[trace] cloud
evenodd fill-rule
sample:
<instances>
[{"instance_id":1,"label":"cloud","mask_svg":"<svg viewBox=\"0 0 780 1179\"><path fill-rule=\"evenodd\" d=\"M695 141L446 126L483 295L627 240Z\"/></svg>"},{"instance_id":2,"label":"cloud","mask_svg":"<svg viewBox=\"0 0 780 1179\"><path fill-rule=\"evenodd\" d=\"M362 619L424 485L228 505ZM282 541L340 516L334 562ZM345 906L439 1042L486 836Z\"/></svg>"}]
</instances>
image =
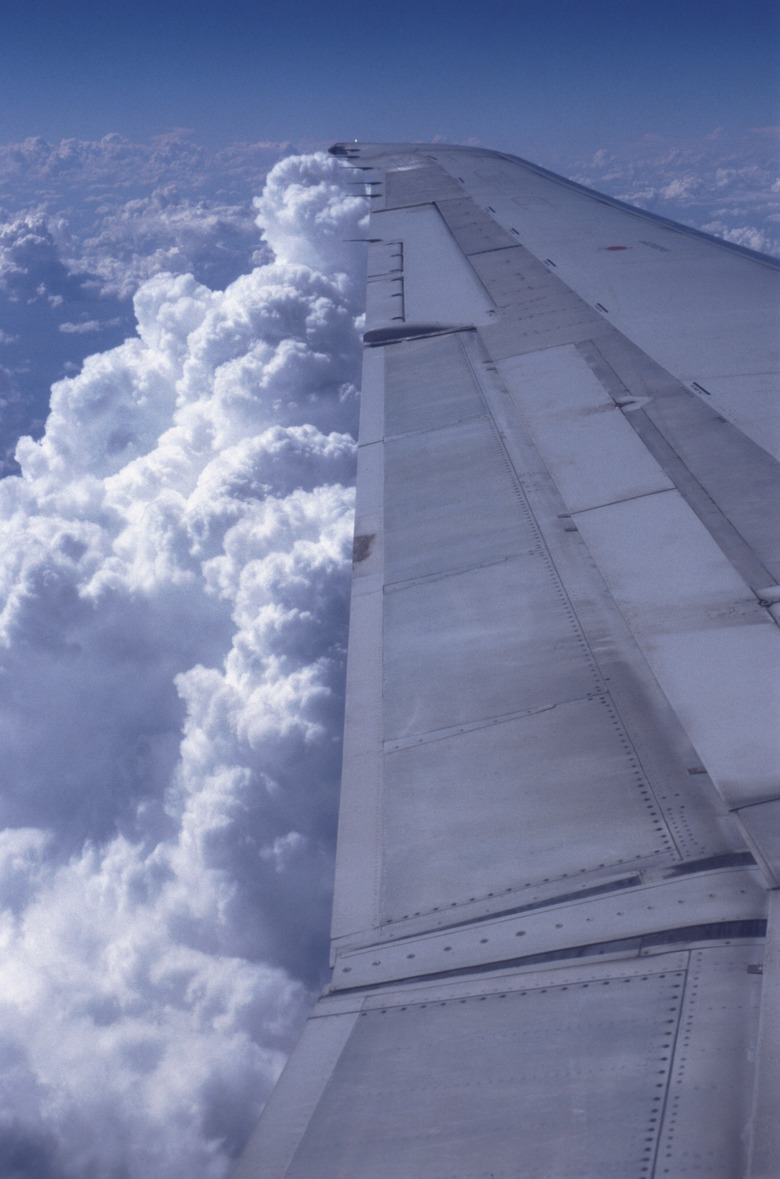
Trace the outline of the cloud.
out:
<instances>
[{"instance_id":1,"label":"cloud","mask_svg":"<svg viewBox=\"0 0 780 1179\"><path fill-rule=\"evenodd\" d=\"M47 409L51 382L83 358L84 351L78 337L90 335L92 348L104 347L122 338L122 329L130 330L131 319L124 308L119 315L116 304L108 305L101 301L94 277L71 266L62 250L62 227L57 218L35 209L15 214L0 214L0 319L4 325L0 337L7 383L0 406L0 431L4 453L0 455L0 475L19 470L12 458L19 435L32 431L40 434Z\"/></svg>"},{"instance_id":2,"label":"cloud","mask_svg":"<svg viewBox=\"0 0 780 1179\"><path fill-rule=\"evenodd\" d=\"M696 177L691 175L685 175L687 176L677 177L669 183L661 187L659 191L659 195L668 200L672 200L691 196L701 189L702 185L700 180ZM718 179L723 183L722 177Z\"/></svg>"},{"instance_id":3,"label":"cloud","mask_svg":"<svg viewBox=\"0 0 780 1179\"><path fill-rule=\"evenodd\" d=\"M58 330L63 333L70 334L87 334L97 332L108 326L116 326L122 321L118 318L110 321L88 320L76 323L67 322L63 322L58 325Z\"/></svg>"},{"instance_id":4,"label":"cloud","mask_svg":"<svg viewBox=\"0 0 780 1179\"><path fill-rule=\"evenodd\" d=\"M169 184L153 191L151 196L135 198L119 205L102 203L92 233L71 243L73 267L101 277L103 293L122 298L131 297L142 282L157 273L189 273L212 288L222 289L250 267L268 261L272 255L261 247L249 204L236 204L208 199L194 200L179 192L175 185Z\"/></svg>"},{"instance_id":5,"label":"cloud","mask_svg":"<svg viewBox=\"0 0 780 1179\"><path fill-rule=\"evenodd\" d=\"M246 271L271 259L257 235L251 201L269 168L290 149L287 144L237 143L215 152L195 143L189 134L178 130L141 145L111 134L98 141L65 140L52 144L39 137L0 146L0 320L13 345L2 354L12 393L0 406L0 475L19 472L12 456L18 438L28 432L39 438L48 407L49 390L53 381L77 371L88 352L106 351L134 331L131 298L141 284L156 273L190 273L207 286L221 290ZM99 324L90 334L80 325Z\"/></svg>"},{"instance_id":6,"label":"cloud","mask_svg":"<svg viewBox=\"0 0 780 1179\"><path fill-rule=\"evenodd\" d=\"M258 238L252 199L269 168L292 151L289 143L235 143L216 151L199 144L181 128L141 144L112 133L97 141L67 140L52 144L39 137L0 147L0 269L0 321L7 338L3 344L3 387L0 397L0 475L18 471L12 455L20 435L41 436L52 382L77 372L88 353L106 351L134 332L131 300L140 285L158 273L190 274L210 289L223 290L241 275L270 259L269 246ZM698 141L679 141L650 132L637 143L605 146L588 161L547 159L547 163L575 179L699 228L719 221L730 240L759 241L768 252L780 252L773 187L776 183L775 128L758 128L738 137L721 130ZM349 249L322 220L332 215L313 208L316 223L307 227L305 212L312 186L294 171L306 165L290 164L289 184L299 186L298 230L304 239ZM282 234L285 228L270 210L269 233ZM295 262L297 243L290 238L285 258ZM293 217L292 203L280 217Z\"/></svg>"},{"instance_id":7,"label":"cloud","mask_svg":"<svg viewBox=\"0 0 780 1179\"><path fill-rule=\"evenodd\" d=\"M343 166L334 159L323 175L321 161L322 155L294 156L281 162L270 173L262 196L253 201L258 214L257 220L271 249L292 261L329 268L343 268L348 272L358 267L363 248L345 239L358 236L354 228L354 208L364 208L362 199L353 195L354 190L345 187L343 183ZM280 200L281 192L285 193L285 200Z\"/></svg>"},{"instance_id":8,"label":"cloud","mask_svg":"<svg viewBox=\"0 0 780 1179\"><path fill-rule=\"evenodd\" d=\"M102 279L103 293L131 297L141 282L158 272L193 273L201 281L220 289L251 267L253 250L261 253L254 264L265 262L252 218L251 198L270 167L290 148L288 144L236 143L215 153L195 143L186 131L157 137L147 144L133 143L114 133L98 141L65 140L53 145L39 137L16 144L0 145L1 200L8 212L0 217L0 277L5 267L9 232L15 237L26 224L28 237L37 235L39 256L44 243L50 248L50 264L56 261L66 274Z\"/></svg>"},{"instance_id":9,"label":"cloud","mask_svg":"<svg viewBox=\"0 0 780 1179\"><path fill-rule=\"evenodd\" d=\"M780 256L780 239L777 234L777 159L773 141L776 137L776 128L759 128L740 136L731 136L721 127L700 140L672 140L656 134L646 135L639 142L610 149L602 148L586 161L567 161L562 169L575 180L648 210L765 253Z\"/></svg>"},{"instance_id":10,"label":"cloud","mask_svg":"<svg viewBox=\"0 0 780 1179\"><path fill-rule=\"evenodd\" d=\"M360 236L366 203L343 185L334 159L314 156L285 160L272 171L256 212L276 258L215 291L186 274L158 273L136 293L137 335L86 360L80 374L54 384L45 434L18 443L21 475L0 481L0 726L4 750L0 796L0 932L4 965L0 980L0 1168L18 1176L222 1179L243 1142L292 1044L324 971L339 762L361 306L359 256L342 239Z\"/></svg>"},{"instance_id":11,"label":"cloud","mask_svg":"<svg viewBox=\"0 0 780 1179\"><path fill-rule=\"evenodd\" d=\"M749 226L739 226L729 227L724 221L716 220L705 224L701 227L707 232L723 238L725 240L761 253L770 254L776 249L776 240L773 236L758 228Z\"/></svg>"},{"instance_id":12,"label":"cloud","mask_svg":"<svg viewBox=\"0 0 780 1179\"><path fill-rule=\"evenodd\" d=\"M5 184L17 190L21 187L37 192L74 190L80 193L101 184L105 194L108 187L147 190L161 184L181 181L189 186L201 184L211 188L215 174L219 174L223 190L231 179L266 173L281 156L291 151L291 144L272 142L234 143L218 151L212 151L195 142L188 130L180 129L154 137L149 143L135 143L114 132L94 141L70 139L51 144L40 136L31 137L20 143L0 144L0 168Z\"/></svg>"},{"instance_id":13,"label":"cloud","mask_svg":"<svg viewBox=\"0 0 780 1179\"><path fill-rule=\"evenodd\" d=\"M4 218L0 225L0 291L14 301L22 300L31 302L51 295L65 297L78 298L82 281L72 275L62 260L48 218L41 213L31 212L17 217Z\"/></svg>"}]
</instances>

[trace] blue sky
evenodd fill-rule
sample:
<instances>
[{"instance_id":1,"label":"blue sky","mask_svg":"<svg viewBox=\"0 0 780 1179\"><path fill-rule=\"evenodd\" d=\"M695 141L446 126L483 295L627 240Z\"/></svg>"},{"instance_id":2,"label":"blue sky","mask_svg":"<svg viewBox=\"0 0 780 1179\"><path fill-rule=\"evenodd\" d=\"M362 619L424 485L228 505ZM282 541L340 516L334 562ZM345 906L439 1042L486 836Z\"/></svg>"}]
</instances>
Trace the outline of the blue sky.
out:
<instances>
[{"instance_id":1,"label":"blue sky","mask_svg":"<svg viewBox=\"0 0 780 1179\"><path fill-rule=\"evenodd\" d=\"M598 147L648 133L701 137L720 125L733 132L777 122L778 12L770 0L634 3L630 0L550 0L546 3L499 0L394 0L389 5L350 0L327 5L304 0L293 3L202 0L122 3L93 0L31 0L4 7L1 20L0 143L35 135L95 139L113 131L139 141L181 126L192 129L198 140L213 145L234 140L429 139L439 135L459 141L470 137L523 154Z\"/></svg>"}]
</instances>

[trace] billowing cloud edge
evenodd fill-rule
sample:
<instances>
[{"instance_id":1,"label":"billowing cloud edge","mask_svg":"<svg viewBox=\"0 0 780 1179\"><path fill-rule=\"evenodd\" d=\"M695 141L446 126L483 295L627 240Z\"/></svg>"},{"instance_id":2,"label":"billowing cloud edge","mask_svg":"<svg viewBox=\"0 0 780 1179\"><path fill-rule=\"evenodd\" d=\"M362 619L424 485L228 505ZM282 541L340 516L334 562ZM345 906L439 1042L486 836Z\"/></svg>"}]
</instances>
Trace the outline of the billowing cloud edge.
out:
<instances>
[{"instance_id":1,"label":"billowing cloud edge","mask_svg":"<svg viewBox=\"0 0 780 1179\"><path fill-rule=\"evenodd\" d=\"M158 274L136 294L137 336L88 359L79 375L54 385L45 434L17 445L21 475L0 482L0 523L5 560L0 578L1 724L6 756L0 834L1 1060L0 1158L35 1176L222 1177L237 1153L285 1059L322 976L334 839L348 581L360 327L360 257L344 239L359 236L366 202L342 185L335 161L320 154L286 159L273 169L255 211L274 259L215 292L186 275Z\"/></svg>"}]
</instances>

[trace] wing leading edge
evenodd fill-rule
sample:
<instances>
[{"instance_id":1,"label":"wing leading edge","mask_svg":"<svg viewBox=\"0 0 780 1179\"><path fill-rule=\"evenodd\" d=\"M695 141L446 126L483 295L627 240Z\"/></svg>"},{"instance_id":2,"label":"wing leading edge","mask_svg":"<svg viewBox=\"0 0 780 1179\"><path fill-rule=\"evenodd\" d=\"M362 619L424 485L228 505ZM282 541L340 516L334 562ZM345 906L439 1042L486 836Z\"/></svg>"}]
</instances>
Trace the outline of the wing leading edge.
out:
<instances>
[{"instance_id":1,"label":"wing leading edge","mask_svg":"<svg viewBox=\"0 0 780 1179\"><path fill-rule=\"evenodd\" d=\"M523 1176L773 1176L780 1170L780 1133L774 1113L780 1089L778 885L780 881L779 683L780 555L776 357L777 267L770 261L622 205L511 157L476 149L364 144L331 149L382 183L373 187L344 761L332 933L333 982L320 999L235 1173L235 1179Z\"/></svg>"}]
</instances>

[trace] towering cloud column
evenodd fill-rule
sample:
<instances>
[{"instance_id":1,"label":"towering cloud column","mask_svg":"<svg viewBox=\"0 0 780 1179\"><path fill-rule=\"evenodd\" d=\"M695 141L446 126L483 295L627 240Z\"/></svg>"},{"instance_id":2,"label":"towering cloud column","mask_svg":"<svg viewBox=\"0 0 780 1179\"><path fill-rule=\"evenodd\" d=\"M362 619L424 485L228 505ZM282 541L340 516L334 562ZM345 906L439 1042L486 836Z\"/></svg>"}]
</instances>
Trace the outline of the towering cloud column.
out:
<instances>
[{"instance_id":1,"label":"towering cloud column","mask_svg":"<svg viewBox=\"0 0 780 1179\"><path fill-rule=\"evenodd\" d=\"M0 978L0 1156L16 1174L217 1178L225 1175L283 1062L324 970L337 789L359 355L360 257L343 239L359 237L366 202L342 184L336 161L318 155L286 159L272 171L256 210L275 258L217 293L186 276L158 275L140 288L135 303L139 334L116 349L88 358L80 375L54 386L45 436L17 447L23 475L0 482L0 729L4 752L0 784L0 931L4 963Z\"/></svg>"}]
</instances>

